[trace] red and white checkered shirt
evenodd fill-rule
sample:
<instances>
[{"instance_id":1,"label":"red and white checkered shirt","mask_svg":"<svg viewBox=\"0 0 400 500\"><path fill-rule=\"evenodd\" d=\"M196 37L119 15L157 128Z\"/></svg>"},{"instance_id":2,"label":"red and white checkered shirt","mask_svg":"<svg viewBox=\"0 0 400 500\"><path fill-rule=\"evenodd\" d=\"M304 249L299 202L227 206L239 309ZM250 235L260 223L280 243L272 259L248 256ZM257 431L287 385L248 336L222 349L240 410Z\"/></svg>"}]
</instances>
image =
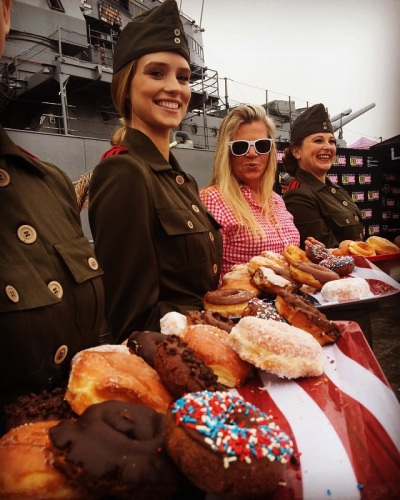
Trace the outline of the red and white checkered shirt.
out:
<instances>
[{"instance_id":1,"label":"red and white checkered shirt","mask_svg":"<svg viewBox=\"0 0 400 500\"><path fill-rule=\"evenodd\" d=\"M204 190L200 190L200 197L208 210L222 227L221 231L223 238L223 261L221 271L221 276L230 271L233 265L247 262L254 256L258 255L265 250L281 253L288 244L300 245L300 235L293 222L293 216L287 211L283 199L277 193L273 193L271 210L273 222L266 219L262 211L261 205L252 198L250 188L242 185L241 190L250 207L252 213L264 232L266 239L249 234L244 225L239 223L231 209L223 198L218 188L207 189L207 200L204 195Z\"/></svg>"}]
</instances>

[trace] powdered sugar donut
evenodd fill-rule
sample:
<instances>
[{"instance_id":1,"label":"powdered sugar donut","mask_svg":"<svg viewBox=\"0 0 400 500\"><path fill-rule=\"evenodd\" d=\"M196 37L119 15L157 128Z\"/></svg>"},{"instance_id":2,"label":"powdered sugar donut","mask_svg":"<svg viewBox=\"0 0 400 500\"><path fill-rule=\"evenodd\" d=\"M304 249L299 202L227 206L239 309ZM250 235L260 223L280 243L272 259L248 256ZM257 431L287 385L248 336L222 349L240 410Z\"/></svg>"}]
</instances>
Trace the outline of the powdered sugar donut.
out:
<instances>
[{"instance_id":1,"label":"powdered sugar donut","mask_svg":"<svg viewBox=\"0 0 400 500\"><path fill-rule=\"evenodd\" d=\"M368 282L364 279L355 277L356 278L348 278L329 282L324 285L321 290L321 294L324 299L330 302L338 302L362 299L372 295Z\"/></svg>"},{"instance_id":2,"label":"powdered sugar donut","mask_svg":"<svg viewBox=\"0 0 400 500\"><path fill-rule=\"evenodd\" d=\"M180 313L172 311L165 314L160 320L160 329L161 333L165 335L169 335L174 334L179 336L183 333L187 326L187 320L186 316Z\"/></svg>"}]
</instances>

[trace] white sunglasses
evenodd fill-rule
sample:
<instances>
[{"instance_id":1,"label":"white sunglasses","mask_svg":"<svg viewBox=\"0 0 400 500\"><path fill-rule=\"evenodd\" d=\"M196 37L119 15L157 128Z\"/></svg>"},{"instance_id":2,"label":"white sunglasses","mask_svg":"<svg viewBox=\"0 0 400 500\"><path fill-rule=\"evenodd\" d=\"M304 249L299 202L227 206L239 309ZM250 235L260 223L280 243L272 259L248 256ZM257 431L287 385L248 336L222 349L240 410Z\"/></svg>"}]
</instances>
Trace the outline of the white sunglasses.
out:
<instances>
[{"instance_id":1,"label":"white sunglasses","mask_svg":"<svg viewBox=\"0 0 400 500\"><path fill-rule=\"evenodd\" d=\"M270 152L273 143L273 139L267 138L263 138L256 140L252 141L242 140L235 140L228 143L232 154L235 156L239 156L246 155L251 147L249 146L254 146L255 150L258 154L266 154Z\"/></svg>"}]
</instances>

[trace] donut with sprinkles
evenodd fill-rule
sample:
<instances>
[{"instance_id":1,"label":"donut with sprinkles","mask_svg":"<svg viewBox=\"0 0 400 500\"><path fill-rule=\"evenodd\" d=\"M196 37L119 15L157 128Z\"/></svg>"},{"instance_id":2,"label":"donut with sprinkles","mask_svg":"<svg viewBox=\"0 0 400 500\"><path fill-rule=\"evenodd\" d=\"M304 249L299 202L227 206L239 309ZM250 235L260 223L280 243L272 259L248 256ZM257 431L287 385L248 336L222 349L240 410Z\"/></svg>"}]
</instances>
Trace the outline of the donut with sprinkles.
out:
<instances>
[{"instance_id":1,"label":"donut with sprinkles","mask_svg":"<svg viewBox=\"0 0 400 500\"><path fill-rule=\"evenodd\" d=\"M200 489L208 493L231 498L245 496L249 498L265 495L271 492L276 488L293 453L293 443L290 437L266 414L240 396L229 392L218 392L202 391L187 394L173 403L168 411L165 442L168 452L183 473Z\"/></svg>"}]
</instances>

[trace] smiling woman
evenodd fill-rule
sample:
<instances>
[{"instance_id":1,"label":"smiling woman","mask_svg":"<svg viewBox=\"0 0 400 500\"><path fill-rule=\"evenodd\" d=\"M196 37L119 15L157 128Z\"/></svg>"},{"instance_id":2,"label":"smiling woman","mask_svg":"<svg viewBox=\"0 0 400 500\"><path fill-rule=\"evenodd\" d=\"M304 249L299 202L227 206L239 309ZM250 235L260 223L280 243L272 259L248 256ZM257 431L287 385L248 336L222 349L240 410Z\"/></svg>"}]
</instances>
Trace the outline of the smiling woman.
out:
<instances>
[{"instance_id":1,"label":"smiling woman","mask_svg":"<svg viewBox=\"0 0 400 500\"><path fill-rule=\"evenodd\" d=\"M189 309L202 309L202 295L217 287L222 255L221 238L218 224L206 211L199 198L197 182L183 171L169 148L171 130L179 126L186 112L190 98L190 68L189 49L175 0L165 0L162 4L133 19L120 34L114 53L114 73L111 88L114 103L121 116L123 126L112 138L113 148L104 154L102 160L94 170L90 184L89 201L89 220L98 257L105 272L106 312L112 335L116 341L123 341L133 331L160 331L160 318L170 311L184 313Z\"/></svg>"},{"instance_id":2,"label":"smiling woman","mask_svg":"<svg viewBox=\"0 0 400 500\"><path fill-rule=\"evenodd\" d=\"M361 212L346 191L338 185L334 185L326 175L333 163L336 153L336 142L328 115L323 104L318 104L305 110L292 124L291 144L284 152L283 162L285 170L297 180L284 194L284 201L288 210L293 215L295 224L300 233L301 247L304 248L306 239L311 236L329 248L337 247L342 240L363 240L363 228Z\"/></svg>"}]
</instances>

